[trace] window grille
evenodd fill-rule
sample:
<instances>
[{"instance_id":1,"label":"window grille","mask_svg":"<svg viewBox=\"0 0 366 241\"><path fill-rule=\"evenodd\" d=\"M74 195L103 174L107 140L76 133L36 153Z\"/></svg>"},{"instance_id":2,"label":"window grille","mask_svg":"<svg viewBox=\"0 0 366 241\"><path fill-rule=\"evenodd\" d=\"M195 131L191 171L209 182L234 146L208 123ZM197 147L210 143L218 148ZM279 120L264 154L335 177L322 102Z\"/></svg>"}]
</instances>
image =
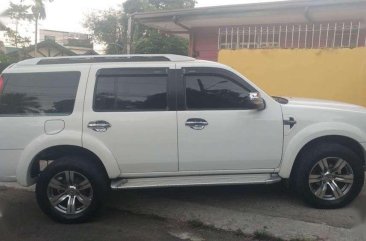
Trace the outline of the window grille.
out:
<instances>
[{"instance_id":1,"label":"window grille","mask_svg":"<svg viewBox=\"0 0 366 241\"><path fill-rule=\"evenodd\" d=\"M218 49L253 49L290 48L301 48L305 49L318 48L353 48L366 46L366 32L360 22L332 22L334 23L300 24L261 25L257 25L228 27L220 27L218 30Z\"/></svg>"}]
</instances>

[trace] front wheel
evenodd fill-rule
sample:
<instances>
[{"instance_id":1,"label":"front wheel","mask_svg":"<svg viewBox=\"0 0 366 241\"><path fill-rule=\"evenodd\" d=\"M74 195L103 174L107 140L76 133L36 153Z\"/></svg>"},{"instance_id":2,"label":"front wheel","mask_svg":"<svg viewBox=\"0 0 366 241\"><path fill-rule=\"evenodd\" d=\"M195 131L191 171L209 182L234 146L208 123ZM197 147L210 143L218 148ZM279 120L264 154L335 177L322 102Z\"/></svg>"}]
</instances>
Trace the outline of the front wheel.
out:
<instances>
[{"instance_id":1,"label":"front wheel","mask_svg":"<svg viewBox=\"0 0 366 241\"><path fill-rule=\"evenodd\" d=\"M76 157L71 156L60 158L49 165L39 176L36 187L36 193L37 201L41 209L49 216L56 221L64 223L78 223L88 221L96 212L100 208L102 201L106 194L107 188L107 182L104 174L100 167L82 157Z\"/></svg>"},{"instance_id":2,"label":"front wheel","mask_svg":"<svg viewBox=\"0 0 366 241\"><path fill-rule=\"evenodd\" d=\"M321 143L309 150L301 156L297 163L297 166L293 178L295 181L295 187L299 194L303 197L306 202L315 207L320 208L339 208L348 204L354 200L360 192L364 183L364 171L361 158L348 148L339 144L325 143Z\"/></svg>"}]
</instances>

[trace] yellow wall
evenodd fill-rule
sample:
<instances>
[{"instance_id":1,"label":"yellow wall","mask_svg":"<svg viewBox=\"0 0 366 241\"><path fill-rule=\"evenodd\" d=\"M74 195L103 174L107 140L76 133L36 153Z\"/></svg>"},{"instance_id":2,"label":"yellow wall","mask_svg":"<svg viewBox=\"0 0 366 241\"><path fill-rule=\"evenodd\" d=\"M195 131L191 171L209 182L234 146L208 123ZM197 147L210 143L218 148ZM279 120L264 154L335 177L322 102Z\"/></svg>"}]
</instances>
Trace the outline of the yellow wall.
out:
<instances>
[{"instance_id":1,"label":"yellow wall","mask_svg":"<svg viewBox=\"0 0 366 241\"><path fill-rule=\"evenodd\" d=\"M271 95L303 97L336 100L366 106L366 48L357 48L353 49L277 49L265 50L261 49L253 50L248 49L236 50L220 50L218 60L219 62L230 66L240 72L264 90Z\"/></svg>"}]
</instances>

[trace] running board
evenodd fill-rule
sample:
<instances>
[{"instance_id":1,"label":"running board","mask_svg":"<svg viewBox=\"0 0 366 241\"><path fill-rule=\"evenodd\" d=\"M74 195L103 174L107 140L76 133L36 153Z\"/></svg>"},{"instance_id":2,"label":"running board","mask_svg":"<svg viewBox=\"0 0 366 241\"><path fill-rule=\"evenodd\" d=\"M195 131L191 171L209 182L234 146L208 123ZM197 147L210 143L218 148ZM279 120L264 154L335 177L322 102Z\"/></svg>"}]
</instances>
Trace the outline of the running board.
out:
<instances>
[{"instance_id":1,"label":"running board","mask_svg":"<svg viewBox=\"0 0 366 241\"><path fill-rule=\"evenodd\" d=\"M270 184L280 182L281 178L276 174L236 174L234 175L214 175L192 176L185 176L163 177L136 178L120 179L112 180L111 187L113 189L148 188L165 187L188 186L195 186L218 185L224 185L247 184Z\"/></svg>"}]
</instances>

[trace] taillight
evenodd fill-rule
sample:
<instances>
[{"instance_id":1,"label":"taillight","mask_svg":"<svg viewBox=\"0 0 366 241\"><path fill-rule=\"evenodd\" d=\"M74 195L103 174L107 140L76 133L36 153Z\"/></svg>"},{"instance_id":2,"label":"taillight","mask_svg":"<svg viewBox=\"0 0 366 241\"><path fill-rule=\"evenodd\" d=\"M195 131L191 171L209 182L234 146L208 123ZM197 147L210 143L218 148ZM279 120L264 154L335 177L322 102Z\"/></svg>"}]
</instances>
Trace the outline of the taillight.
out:
<instances>
[{"instance_id":1,"label":"taillight","mask_svg":"<svg viewBox=\"0 0 366 241\"><path fill-rule=\"evenodd\" d=\"M2 76L0 74L0 95L2 93L4 85L4 80Z\"/></svg>"}]
</instances>

